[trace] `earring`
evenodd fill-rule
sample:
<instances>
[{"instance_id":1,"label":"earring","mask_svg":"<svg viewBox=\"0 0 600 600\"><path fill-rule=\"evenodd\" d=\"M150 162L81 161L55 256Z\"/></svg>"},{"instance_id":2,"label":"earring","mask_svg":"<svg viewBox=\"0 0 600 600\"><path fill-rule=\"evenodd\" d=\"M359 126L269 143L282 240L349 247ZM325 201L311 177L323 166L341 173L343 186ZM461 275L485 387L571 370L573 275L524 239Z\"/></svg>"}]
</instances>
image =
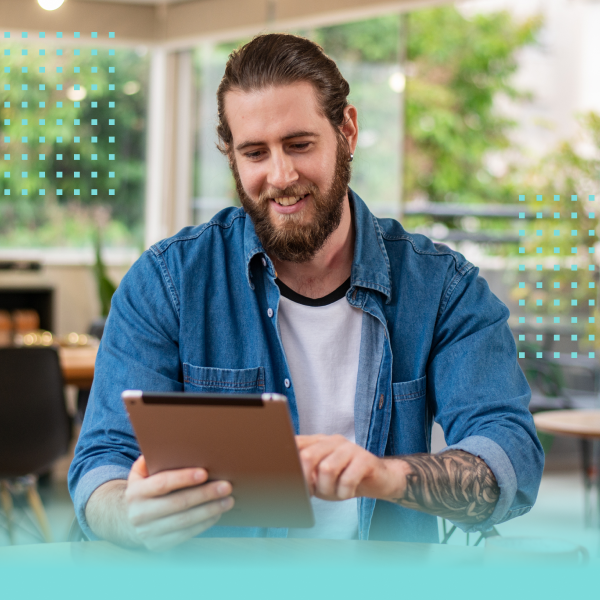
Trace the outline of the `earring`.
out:
<instances>
[{"instance_id":1,"label":"earring","mask_svg":"<svg viewBox=\"0 0 600 600\"><path fill-rule=\"evenodd\" d=\"M352 162L353 160L353 154L351 153L350 155L349 162Z\"/></svg>"}]
</instances>

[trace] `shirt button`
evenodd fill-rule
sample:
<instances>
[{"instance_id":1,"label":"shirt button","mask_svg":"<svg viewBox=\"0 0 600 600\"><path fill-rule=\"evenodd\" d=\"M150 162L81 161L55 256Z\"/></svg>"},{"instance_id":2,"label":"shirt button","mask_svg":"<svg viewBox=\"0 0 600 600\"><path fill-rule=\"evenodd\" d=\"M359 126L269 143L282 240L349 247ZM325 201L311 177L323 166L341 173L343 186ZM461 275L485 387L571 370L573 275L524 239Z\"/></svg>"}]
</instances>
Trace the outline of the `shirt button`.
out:
<instances>
[{"instance_id":1,"label":"shirt button","mask_svg":"<svg viewBox=\"0 0 600 600\"><path fill-rule=\"evenodd\" d=\"M274 311L270 308L269 307L267 313L270 318L273 317L274 312L272 312Z\"/></svg>"},{"instance_id":2,"label":"shirt button","mask_svg":"<svg viewBox=\"0 0 600 600\"><path fill-rule=\"evenodd\" d=\"M284 384L286 388L289 388L291 384L290 380L286 378L284 381Z\"/></svg>"},{"instance_id":3,"label":"shirt button","mask_svg":"<svg viewBox=\"0 0 600 600\"><path fill-rule=\"evenodd\" d=\"M263 256L262 261L262 263L265 268L267 265L266 259Z\"/></svg>"}]
</instances>

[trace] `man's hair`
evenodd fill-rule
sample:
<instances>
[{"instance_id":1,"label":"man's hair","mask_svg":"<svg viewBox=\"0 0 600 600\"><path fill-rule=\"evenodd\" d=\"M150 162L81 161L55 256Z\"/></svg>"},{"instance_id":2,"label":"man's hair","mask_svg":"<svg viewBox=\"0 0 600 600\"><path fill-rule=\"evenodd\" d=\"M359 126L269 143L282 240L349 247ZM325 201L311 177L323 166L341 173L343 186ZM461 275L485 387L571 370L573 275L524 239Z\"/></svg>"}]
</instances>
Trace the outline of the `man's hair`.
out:
<instances>
[{"instance_id":1,"label":"man's hair","mask_svg":"<svg viewBox=\"0 0 600 600\"><path fill-rule=\"evenodd\" d=\"M335 62L327 56L320 46L305 38L289 34L267 34L257 36L250 42L230 54L223 77L217 90L218 118L217 132L219 139L218 149L226 155L231 151L232 135L225 113L225 96L228 91L237 90L247 92L259 90L273 86L287 85L304 81L310 82L314 87L322 113L329 121L336 131L343 122L343 111L348 104L347 99L350 89L348 82L342 76Z\"/></svg>"}]
</instances>

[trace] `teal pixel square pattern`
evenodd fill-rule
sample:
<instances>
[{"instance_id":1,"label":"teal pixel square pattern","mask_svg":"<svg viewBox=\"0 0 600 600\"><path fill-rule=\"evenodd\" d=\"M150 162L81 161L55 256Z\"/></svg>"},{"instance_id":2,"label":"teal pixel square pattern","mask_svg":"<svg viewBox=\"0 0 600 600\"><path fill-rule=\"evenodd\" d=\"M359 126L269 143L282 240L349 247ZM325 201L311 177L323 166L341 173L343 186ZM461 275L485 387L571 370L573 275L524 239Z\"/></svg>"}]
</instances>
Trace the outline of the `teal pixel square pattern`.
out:
<instances>
[{"instance_id":1,"label":"teal pixel square pattern","mask_svg":"<svg viewBox=\"0 0 600 600\"><path fill-rule=\"evenodd\" d=\"M111 57L115 56L115 49L106 47L106 41L115 39L115 32L92 32L80 48L73 48L72 42L61 46L63 40L70 35L64 32L40 32L37 36L4 32L3 40L6 47L2 49L4 80L2 85L3 95L0 110L4 110L4 115L0 122L0 170L4 175L0 180L2 196L31 198L52 195L58 198L65 196L65 189L69 190L68 196L81 196L81 188L74 186L75 179L92 178L92 174L65 170L62 165L67 159L81 160L82 154L74 154L69 157L60 152L55 154L53 179L61 178L61 189L54 189L48 182L48 167L39 168L39 162L46 162L53 148L62 143L66 133L66 116L72 107L81 108L87 102L90 108L98 108L98 101L90 99L90 93L83 94L78 76L82 73L80 67L74 67L73 73L66 73L60 61L70 53L72 57L97 56L101 53ZM115 189L102 189L95 187L87 192L92 196L104 196L115 195ZM36 73L40 82L34 86L21 83L20 74L31 76ZM115 117L102 123L97 119L90 120L100 135L105 125L115 125ZM61 83L48 85L43 79L58 74L65 79ZM28 128L35 123L37 133L40 129L47 130L49 134L33 138ZM111 82L106 90L101 90L105 99L116 87ZM62 98L50 107L49 99L56 96L57 91ZM86 159L97 161L99 154L95 149ZM115 64L111 64L105 68L107 74L115 73ZM114 96L107 101L111 109L117 108ZM74 40L81 40L81 32L75 32L71 35ZM76 128L81 125L81 120L77 118L71 121ZM109 174L100 172L100 177L114 177L114 170ZM99 37L106 39L98 47L94 47ZM98 91L98 83L91 83L91 91ZM99 73L99 67L95 66L90 69L93 74ZM99 139L95 136L89 141L93 144ZM111 153L110 160L117 160L116 155ZM73 136L73 141L78 143L80 138ZM36 64L47 59L47 64ZM48 118L49 111L53 113L53 118ZM37 48L44 43L48 47ZM114 143L115 139L113 134L110 141ZM18 66L11 63L17 60ZM33 111L35 122L31 116Z\"/></svg>"},{"instance_id":2,"label":"teal pixel square pattern","mask_svg":"<svg viewBox=\"0 0 600 600\"><path fill-rule=\"evenodd\" d=\"M595 196L579 197L573 194L569 197L536 195L534 199L519 195L519 202L528 204L519 206L517 227L519 238L515 293L519 313L510 317L519 343L518 357L534 359L595 359L595 311L599 272L595 259L597 239ZM528 205L537 212L521 212Z\"/></svg>"}]
</instances>

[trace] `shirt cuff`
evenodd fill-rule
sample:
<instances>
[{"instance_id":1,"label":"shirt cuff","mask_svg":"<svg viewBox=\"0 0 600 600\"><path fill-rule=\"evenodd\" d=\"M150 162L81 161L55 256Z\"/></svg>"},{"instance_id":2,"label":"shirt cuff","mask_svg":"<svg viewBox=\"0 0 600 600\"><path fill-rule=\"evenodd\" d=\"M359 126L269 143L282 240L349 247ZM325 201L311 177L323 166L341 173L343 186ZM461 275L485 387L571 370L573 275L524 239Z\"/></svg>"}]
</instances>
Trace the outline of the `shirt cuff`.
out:
<instances>
[{"instance_id":1,"label":"shirt cuff","mask_svg":"<svg viewBox=\"0 0 600 600\"><path fill-rule=\"evenodd\" d=\"M127 480L130 470L120 465L104 465L91 470L84 475L77 484L73 500L76 516L83 531L89 540L98 541L100 538L93 533L88 524L85 515L85 509L88 501L93 492L100 486L108 481L120 479Z\"/></svg>"},{"instance_id":2,"label":"shirt cuff","mask_svg":"<svg viewBox=\"0 0 600 600\"><path fill-rule=\"evenodd\" d=\"M500 490L500 494L494 510L488 519L480 523L470 524L461 523L451 522L465 532L487 531L492 529L497 524L506 520L517 491L517 478L511 462L504 450L495 441L483 436L470 436L453 445L444 448L440 453L450 450L461 450L481 458L494 474Z\"/></svg>"}]
</instances>

